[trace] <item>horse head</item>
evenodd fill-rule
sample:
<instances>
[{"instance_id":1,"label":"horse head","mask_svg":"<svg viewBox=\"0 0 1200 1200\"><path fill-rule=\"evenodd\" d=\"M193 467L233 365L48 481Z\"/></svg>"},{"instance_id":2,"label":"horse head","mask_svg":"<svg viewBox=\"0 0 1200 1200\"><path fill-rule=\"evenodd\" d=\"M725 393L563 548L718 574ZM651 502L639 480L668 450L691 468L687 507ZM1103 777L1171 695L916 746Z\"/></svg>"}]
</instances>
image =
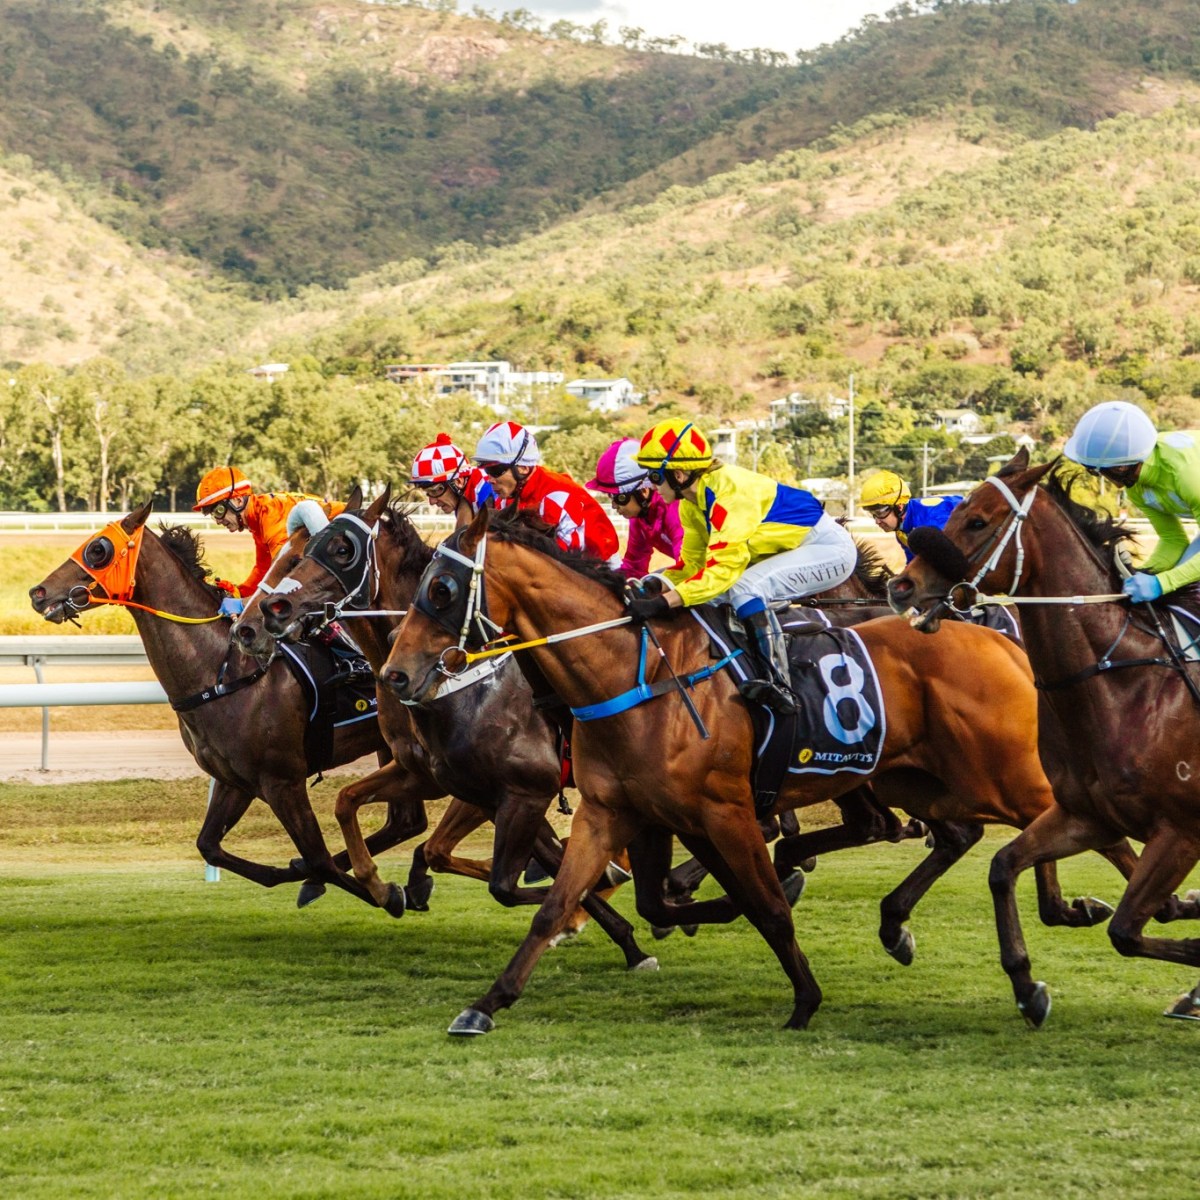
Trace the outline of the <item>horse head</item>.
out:
<instances>
[{"instance_id":1,"label":"horse head","mask_svg":"<svg viewBox=\"0 0 1200 1200\"><path fill-rule=\"evenodd\" d=\"M270 657L277 640L296 641L325 619L326 604L342 605L349 600L358 608L368 607L373 579L374 549L372 532L390 500L390 484L366 509L362 509L361 490L356 487L348 503L358 504L319 526L304 522L305 512L300 512L294 532L273 563L231 633L242 648L260 658Z\"/></svg>"},{"instance_id":2,"label":"horse head","mask_svg":"<svg viewBox=\"0 0 1200 1200\"><path fill-rule=\"evenodd\" d=\"M482 582L486 536L491 518L489 507L482 507L470 524L450 535L435 551L417 586L409 610L391 637L391 649L378 679L406 703L423 703L433 698L441 684L452 675L460 673L467 665L466 651L479 648L488 636Z\"/></svg>"},{"instance_id":3,"label":"horse head","mask_svg":"<svg viewBox=\"0 0 1200 1200\"><path fill-rule=\"evenodd\" d=\"M57 624L72 620L92 605L94 593L98 587L107 596L117 584L106 585L113 577L114 568L122 558L128 560L128 581L131 590L139 536L152 509L153 500L89 537L74 553L39 584L28 590L32 607L47 620Z\"/></svg>"},{"instance_id":4,"label":"horse head","mask_svg":"<svg viewBox=\"0 0 1200 1200\"><path fill-rule=\"evenodd\" d=\"M1028 583L1040 570L1040 550L1035 539L1027 538L1030 514L1039 484L1054 466L1054 462L1030 468L1027 450L1022 449L996 474L979 486L956 508L943 531L927 528L915 529L909 538L909 547L916 556L906 569L887 583L888 599L894 611L912 618L914 627L924 632L936 632L947 607L970 608L978 592L1014 593L1024 579Z\"/></svg>"}]
</instances>

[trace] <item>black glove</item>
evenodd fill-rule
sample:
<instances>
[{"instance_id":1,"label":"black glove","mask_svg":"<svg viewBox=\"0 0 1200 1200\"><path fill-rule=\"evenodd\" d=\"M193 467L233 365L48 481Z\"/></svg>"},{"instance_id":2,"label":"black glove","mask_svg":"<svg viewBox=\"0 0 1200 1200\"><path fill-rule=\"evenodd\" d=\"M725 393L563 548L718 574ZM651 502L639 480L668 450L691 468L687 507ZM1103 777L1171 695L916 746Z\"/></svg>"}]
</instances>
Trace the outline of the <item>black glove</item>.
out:
<instances>
[{"instance_id":1,"label":"black glove","mask_svg":"<svg viewBox=\"0 0 1200 1200\"><path fill-rule=\"evenodd\" d=\"M642 623L654 617L666 615L670 610L670 605L665 595L657 595L649 597L633 598L628 600L626 606L627 612L635 622Z\"/></svg>"}]
</instances>

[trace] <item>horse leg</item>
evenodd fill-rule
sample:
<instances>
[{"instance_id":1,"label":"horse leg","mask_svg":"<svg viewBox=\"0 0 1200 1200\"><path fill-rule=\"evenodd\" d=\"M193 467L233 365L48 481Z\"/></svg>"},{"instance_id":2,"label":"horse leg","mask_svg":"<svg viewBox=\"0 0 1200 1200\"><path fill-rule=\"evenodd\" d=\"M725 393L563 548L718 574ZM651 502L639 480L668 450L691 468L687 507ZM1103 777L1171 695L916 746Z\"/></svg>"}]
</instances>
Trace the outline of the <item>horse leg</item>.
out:
<instances>
[{"instance_id":1,"label":"horse leg","mask_svg":"<svg viewBox=\"0 0 1200 1200\"><path fill-rule=\"evenodd\" d=\"M650 923L654 930L664 929L668 931L676 925L726 924L741 916L741 909L727 895L708 901L676 900L670 891L670 866L673 842L671 833L662 826L645 827L628 847L633 870L637 913ZM708 867L695 858L689 862L696 862L704 876L708 874Z\"/></svg>"},{"instance_id":2,"label":"horse leg","mask_svg":"<svg viewBox=\"0 0 1200 1200\"><path fill-rule=\"evenodd\" d=\"M911 965L915 950L915 939L905 924L916 905L932 886L982 838L983 824L972 822L930 821L929 825L934 843L932 850L898 887L882 899L880 906L881 919L879 937L886 952L903 965Z\"/></svg>"},{"instance_id":3,"label":"horse leg","mask_svg":"<svg viewBox=\"0 0 1200 1200\"><path fill-rule=\"evenodd\" d=\"M424 830L426 822L422 799L411 792L413 780L394 760L340 790L335 803L335 815L342 833L355 878L371 897L373 902L394 917L402 916L406 906L404 894L398 885L381 880L374 859L362 834L358 816L359 809L369 803L387 801L390 815L395 811L409 811L408 823L415 834ZM335 860L331 860L332 869L340 872Z\"/></svg>"},{"instance_id":4,"label":"horse leg","mask_svg":"<svg viewBox=\"0 0 1200 1200\"><path fill-rule=\"evenodd\" d=\"M1002 966L1010 980L1019 1010L1032 1027L1041 1027L1050 1011L1051 1001L1047 984L1033 981L1030 961L1022 933L1016 898L1016 881L1022 871L1037 863L1055 861L1088 850L1112 846L1118 840L1112 830L1095 820L1082 815L1069 813L1055 802L994 856L989 871L989 885L993 899Z\"/></svg>"},{"instance_id":5,"label":"horse leg","mask_svg":"<svg viewBox=\"0 0 1200 1200\"><path fill-rule=\"evenodd\" d=\"M479 806L454 797L449 803L433 833L427 841L416 848L406 890L410 903L419 910L427 909L434 882L428 872L451 873L485 882L490 879L491 859L477 860L454 856L452 852L466 837L493 818Z\"/></svg>"},{"instance_id":6,"label":"horse leg","mask_svg":"<svg viewBox=\"0 0 1200 1200\"><path fill-rule=\"evenodd\" d=\"M264 789L264 798L278 818L295 845L307 874L322 882L334 884L372 906L381 906L366 886L356 878L336 868L310 803L304 781L284 780ZM403 896L397 888L398 902L402 913Z\"/></svg>"},{"instance_id":7,"label":"horse leg","mask_svg":"<svg viewBox=\"0 0 1200 1200\"><path fill-rule=\"evenodd\" d=\"M773 866L748 802L743 805L726 802L705 807L703 817L708 848L689 838L690 846L709 866L714 876L771 947L793 986L794 1006L784 1028L805 1029L821 1002L823 994L795 938L791 906Z\"/></svg>"},{"instance_id":8,"label":"horse leg","mask_svg":"<svg viewBox=\"0 0 1200 1200\"><path fill-rule=\"evenodd\" d=\"M563 929L591 884L598 878L614 855L631 842L637 831L637 817L626 810L614 810L584 799L577 808L570 838L558 873L532 921L530 931L504 970L485 994L457 1017L448 1030L451 1035L468 1036L490 1032L494 1027L493 1014L514 1004L520 997L536 964L554 936Z\"/></svg>"},{"instance_id":9,"label":"horse leg","mask_svg":"<svg viewBox=\"0 0 1200 1200\"><path fill-rule=\"evenodd\" d=\"M293 867L283 868L260 864L229 853L222 846L222 840L243 816L254 798L252 794L220 781L215 781L210 802L196 844L205 862L215 867L224 868L264 887L273 887L283 883L301 881L306 876L304 871Z\"/></svg>"}]
</instances>

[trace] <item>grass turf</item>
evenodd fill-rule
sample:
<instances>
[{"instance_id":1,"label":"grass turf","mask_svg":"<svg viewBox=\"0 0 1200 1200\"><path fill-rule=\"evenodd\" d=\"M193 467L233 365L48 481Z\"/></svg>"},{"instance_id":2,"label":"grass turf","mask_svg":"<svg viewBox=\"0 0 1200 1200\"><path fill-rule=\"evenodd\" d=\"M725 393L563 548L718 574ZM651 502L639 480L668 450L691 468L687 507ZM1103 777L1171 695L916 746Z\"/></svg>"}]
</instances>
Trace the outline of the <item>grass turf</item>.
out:
<instances>
[{"instance_id":1,"label":"grass turf","mask_svg":"<svg viewBox=\"0 0 1200 1200\"><path fill-rule=\"evenodd\" d=\"M1021 904L1037 976L1051 982L1057 1004L1042 1032L1025 1029L999 967L985 879L987 859L1006 834L993 835L939 884L914 917L918 960L905 970L883 955L874 936L878 900L923 854L920 844L876 847L823 859L797 909L799 935L827 996L808 1033L782 1032L790 991L771 953L744 922L660 944L661 974L631 975L595 928L543 958L523 999L487 1038L463 1043L445 1037L447 1021L485 989L527 930L530 910L502 910L473 882L440 878L431 911L394 921L335 892L298 913L291 888L266 891L231 877L209 886L186 849L197 807L175 794L179 784L99 784L83 802L39 788L1 787L0 958L0 1183L19 1197L170 1197L215 1192L232 1197L556 1197L825 1196L1156 1196L1187 1193L1194 1180L1190 1111L1199 1028L1159 1017L1166 1001L1195 982L1194 971L1116 957L1103 931L1043 930L1026 886ZM89 829L115 821L128 806L160 822L157 866L131 865ZM1100 860L1077 859L1063 867L1064 889L1116 898L1117 879ZM266 854L286 856L267 824L249 829ZM53 862L65 843L91 855L90 861ZM394 878L405 866L395 854L383 860Z\"/></svg>"}]
</instances>

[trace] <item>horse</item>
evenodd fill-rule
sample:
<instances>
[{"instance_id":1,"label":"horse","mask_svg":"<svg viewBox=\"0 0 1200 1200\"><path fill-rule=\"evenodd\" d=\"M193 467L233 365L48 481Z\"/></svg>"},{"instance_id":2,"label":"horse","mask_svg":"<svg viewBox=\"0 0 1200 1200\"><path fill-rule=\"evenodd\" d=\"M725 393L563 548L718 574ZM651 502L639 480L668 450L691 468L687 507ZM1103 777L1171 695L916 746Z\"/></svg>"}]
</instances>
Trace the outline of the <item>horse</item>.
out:
<instances>
[{"instance_id":1,"label":"horse","mask_svg":"<svg viewBox=\"0 0 1200 1200\"><path fill-rule=\"evenodd\" d=\"M472 640L446 631L460 626L465 635L480 618L520 639L556 692L574 709L623 696L644 666L646 684L669 683L670 672L712 674L689 690L690 706L668 696L575 726L575 770L582 797L563 864L520 949L487 993L457 1017L449 1032L468 1036L492 1030L495 1012L516 1002L548 943L613 851L629 845L638 910L652 924L727 921L742 911L773 949L793 987L793 1006L786 1028L806 1028L823 995L795 939L791 909L758 828L750 780L755 738L750 713L727 672L711 668L709 635L685 615L651 621L662 655L648 660L639 649L642 635L624 613L622 578L606 567L562 552L538 533L490 523L486 510L439 547L396 634L382 678L404 700L422 701L465 664ZM889 615L856 627L875 664L888 713L880 760L869 778L882 802L931 821L962 820L1029 825L1054 799L1034 746L1035 694L1025 654L999 633L964 623L945 629L946 642L922 643L906 622ZM669 863L672 832L709 868L729 898L675 905L664 900L661 883ZM775 813L847 793L861 785L865 776L844 770L825 776L788 775L775 807ZM1089 925L1108 916L1084 904L1065 908L1063 924ZM562 637L585 626L593 627L588 637ZM852 700L859 694L849 684L837 699ZM692 709L710 733L698 737Z\"/></svg>"},{"instance_id":2,"label":"horse","mask_svg":"<svg viewBox=\"0 0 1200 1200\"><path fill-rule=\"evenodd\" d=\"M432 889L427 870L450 870L486 881L493 897L506 906L541 904L546 890L518 884L531 857L553 875L562 857L561 846L545 814L561 783L561 762L553 725L534 704L531 688L510 658L476 672L476 678L427 708L405 707L385 730L397 761L418 754L438 793L455 797L430 841L416 853L405 893L421 907ZM396 619L386 616L355 618L354 609L404 610L433 554L400 505L390 505L390 488L363 511L339 515L298 555L280 556L266 582L238 620L233 637L245 651L271 654L276 638L293 638L315 621L323 621L327 603L339 608L374 668L382 667ZM336 812L357 877L376 891L384 886L360 831L358 809L376 797L370 779L346 787L338 796ZM583 901L586 910L622 950L630 969L657 969L657 961L638 947L631 926L597 893ZM495 844L491 864L452 857L453 845L489 818L495 823ZM380 699L398 707L394 693L381 688ZM611 884L617 882L606 863L603 870Z\"/></svg>"},{"instance_id":3,"label":"horse","mask_svg":"<svg viewBox=\"0 0 1200 1200\"><path fill-rule=\"evenodd\" d=\"M206 862L268 887L295 882L304 883L297 901L301 907L318 897L327 881L397 917L403 913L404 896L397 891L377 899L331 856L310 803L304 742L307 706L299 684L282 662L266 670L229 645L227 621L213 617L224 592L208 583L201 540L185 527L162 528L158 534L146 527L151 502L88 538L79 551L28 592L34 609L52 624L74 619L95 603L118 602L129 606L152 668L177 711L181 736L199 767L215 781L196 846ZM265 800L301 855L286 868L263 864L229 853L221 843L257 796ZM339 727L334 731L332 763L342 765L372 753L388 753L374 720ZM124 584L100 587L108 593L107 601L92 596L105 572L127 567ZM389 811L389 823L404 816Z\"/></svg>"},{"instance_id":4,"label":"horse","mask_svg":"<svg viewBox=\"0 0 1200 1200\"><path fill-rule=\"evenodd\" d=\"M1148 920L1197 916L1196 894L1179 901L1172 894L1200 858L1200 789L1192 756L1200 721L1198 688L1164 636L1162 608L1157 604L1131 606L1120 596L1122 573L1115 555L1132 530L1072 500L1067 469L1059 460L1031 468L1024 450L958 507L941 537L918 541L923 551L888 587L894 605L927 633L937 631L949 596L969 601L977 588L1027 599L1109 597L1107 602L1074 604L1069 614L1053 603L1032 603L1022 610L1022 624L1039 691L1039 735L1058 747L1051 756L1044 753L1057 801L993 858L989 877L1001 941L1001 958L1019 1005L1030 1005L1046 984L1034 981L1015 903L1015 879L1026 868L1134 837L1146 845L1107 929L1118 953L1200 966L1200 940L1145 937ZM1179 1000L1169 1016L1200 1016L1200 986Z\"/></svg>"}]
</instances>

